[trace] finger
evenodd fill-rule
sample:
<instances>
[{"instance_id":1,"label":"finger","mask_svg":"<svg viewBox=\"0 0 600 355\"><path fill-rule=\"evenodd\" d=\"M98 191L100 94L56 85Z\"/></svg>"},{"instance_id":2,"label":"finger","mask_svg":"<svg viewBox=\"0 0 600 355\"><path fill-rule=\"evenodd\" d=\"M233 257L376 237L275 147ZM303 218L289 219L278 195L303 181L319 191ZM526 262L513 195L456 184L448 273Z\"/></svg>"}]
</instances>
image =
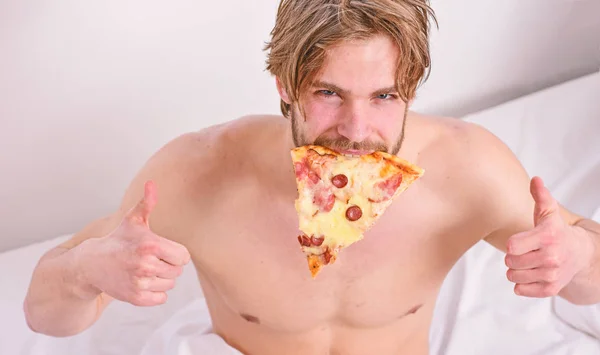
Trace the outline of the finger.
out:
<instances>
[{"instance_id":1,"label":"finger","mask_svg":"<svg viewBox=\"0 0 600 355\"><path fill-rule=\"evenodd\" d=\"M160 246L157 252L157 257L167 263L176 266L183 266L187 264L190 260L190 254L186 247L180 244L165 238L160 237Z\"/></svg>"},{"instance_id":2,"label":"finger","mask_svg":"<svg viewBox=\"0 0 600 355\"><path fill-rule=\"evenodd\" d=\"M150 279L147 286L147 291L158 292L165 292L170 290L174 288L175 284L175 279L168 279L156 277L151 279Z\"/></svg>"},{"instance_id":3,"label":"finger","mask_svg":"<svg viewBox=\"0 0 600 355\"><path fill-rule=\"evenodd\" d=\"M130 303L137 306L146 307L154 306L164 304L167 300L168 297L166 292L141 291L140 291L133 296L129 302Z\"/></svg>"},{"instance_id":4,"label":"finger","mask_svg":"<svg viewBox=\"0 0 600 355\"><path fill-rule=\"evenodd\" d=\"M167 291L171 289L175 286L175 279L165 279L153 276L154 277L148 277L140 278L136 280L136 291L138 295L144 295L144 292L150 291L153 292L163 292ZM149 297L147 294L145 297Z\"/></svg>"},{"instance_id":5,"label":"finger","mask_svg":"<svg viewBox=\"0 0 600 355\"><path fill-rule=\"evenodd\" d=\"M520 255L507 254L505 257L505 265L509 268L517 270L531 269L543 266L554 266L552 265L545 265L545 261L544 253L540 250L536 250Z\"/></svg>"},{"instance_id":6,"label":"finger","mask_svg":"<svg viewBox=\"0 0 600 355\"><path fill-rule=\"evenodd\" d=\"M508 280L514 283L521 284L526 284L540 282L553 283L558 281L559 273L559 268L536 268L534 269L521 270L509 269L507 272L507 276Z\"/></svg>"},{"instance_id":7,"label":"finger","mask_svg":"<svg viewBox=\"0 0 600 355\"><path fill-rule=\"evenodd\" d=\"M535 282L536 283L520 284L516 284L514 290L515 294L522 296L536 298L541 298L555 296L559 293L561 289L557 283Z\"/></svg>"},{"instance_id":8,"label":"finger","mask_svg":"<svg viewBox=\"0 0 600 355\"><path fill-rule=\"evenodd\" d=\"M183 270L183 266L175 266L161 260L159 260L159 264L156 269L156 276L160 278L169 279L174 279L178 277L182 274Z\"/></svg>"},{"instance_id":9,"label":"finger","mask_svg":"<svg viewBox=\"0 0 600 355\"><path fill-rule=\"evenodd\" d=\"M154 207L156 203L156 189L155 185L153 181L147 181L144 186L144 194L142 198L137 205L132 208L127 214L127 219L133 222L144 224L148 227L148 222L150 214Z\"/></svg>"},{"instance_id":10,"label":"finger","mask_svg":"<svg viewBox=\"0 0 600 355\"><path fill-rule=\"evenodd\" d=\"M530 187L530 192L535 202L534 217L534 223L537 227L545 218L558 214L559 210L557 201L553 198L549 190L545 187L543 182L540 177L535 177L531 180Z\"/></svg>"},{"instance_id":11,"label":"finger","mask_svg":"<svg viewBox=\"0 0 600 355\"><path fill-rule=\"evenodd\" d=\"M537 250L541 247L541 239L540 234L535 230L518 233L512 236L508 239L507 246L507 253L513 255L522 255L529 252Z\"/></svg>"}]
</instances>

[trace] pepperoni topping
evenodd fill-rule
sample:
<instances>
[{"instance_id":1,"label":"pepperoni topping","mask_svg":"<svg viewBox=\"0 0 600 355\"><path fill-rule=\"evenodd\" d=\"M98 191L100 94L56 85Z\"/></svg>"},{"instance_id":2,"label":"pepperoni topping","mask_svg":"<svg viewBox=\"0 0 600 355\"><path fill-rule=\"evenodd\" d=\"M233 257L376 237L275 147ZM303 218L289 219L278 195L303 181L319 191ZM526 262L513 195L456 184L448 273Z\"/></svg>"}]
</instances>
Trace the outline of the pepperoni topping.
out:
<instances>
[{"instance_id":1,"label":"pepperoni topping","mask_svg":"<svg viewBox=\"0 0 600 355\"><path fill-rule=\"evenodd\" d=\"M324 241L324 237L322 236L319 238L314 237L316 236L312 236L311 239L312 244L315 246L320 246L322 245Z\"/></svg>"},{"instance_id":2,"label":"pepperoni topping","mask_svg":"<svg viewBox=\"0 0 600 355\"><path fill-rule=\"evenodd\" d=\"M327 189L320 189L315 191L314 200L313 202L316 204L320 211L324 212L328 212L332 210L335 203L335 195Z\"/></svg>"},{"instance_id":3,"label":"pepperoni topping","mask_svg":"<svg viewBox=\"0 0 600 355\"><path fill-rule=\"evenodd\" d=\"M327 166L337 158L334 155L328 154L321 155L313 149L307 151L306 162L310 170L315 172L318 177L320 178L324 175L324 171L327 170Z\"/></svg>"},{"instance_id":4,"label":"pepperoni topping","mask_svg":"<svg viewBox=\"0 0 600 355\"><path fill-rule=\"evenodd\" d=\"M308 181L309 186L314 190L314 196L313 203L317 206L319 211L324 212L330 212L334 207L336 196L331 192L330 188L319 184L323 175L328 168L327 165L336 160L335 155L328 154L320 155L316 150L308 150L305 158L300 162L295 162L294 166L297 179ZM345 180L344 187L347 183L347 177L344 176ZM341 179L339 177L336 181Z\"/></svg>"},{"instance_id":5,"label":"pepperoni topping","mask_svg":"<svg viewBox=\"0 0 600 355\"><path fill-rule=\"evenodd\" d=\"M335 187L340 188L341 188L345 187L348 183L348 178L346 175L342 174L338 174L332 178L332 183Z\"/></svg>"},{"instance_id":6,"label":"pepperoni topping","mask_svg":"<svg viewBox=\"0 0 600 355\"><path fill-rule=\"evenodd\" d=\"M308 167L307 165L302 163L303 162L295 162L294 167L296 176L298 179L302 179L307 176L308 171Z\"/></svg>"},{"instance_id":7,"label":"pepperoni topping","mask_svg":"<svg viewBox=\"0 0 600 355\"><path fill-rule=\"evenodd\" d=\"M301 245L307 247L316 246L320 246L322 245L324 241L324 237L322 236L318 238L314 236L310 237L309 237L305 235L301 235L297 237L300 244Z\"/></svg>"},{"instance_id":8,"label":"pepperoni topping","mask_svg":"<svg viewBox=\"0 0 600 355\"><path fill-rule=\"evenodd\" d=\"M346 217L349 221L353 222L359 220L362 216L362 210L357 206L350 206L346 211Z\"/></svg>"},{"instance_id":9,"label":"pepperoni topping","mask_svg":"<svg viewBox=\"0 0 600 355\"><path fill-rule=\"evenodd\" d=\"M311 239L305 235L300 235L302 236L298 236L298 240L301 245L303 246L310 247L311 245Z\"/></svg>"},{"instance_id":10,"label":"pepperoni topping","mask_svg":"<svg viewBox=\"0 0 600 355\"><path fill-rule=\"evenodd\" d=\"M306 179L316 185L321 179L326 164L328 160L323 156L314 151L308 151L314 153L309 155L301 162L295 162L294 166L296 177L300 180Z\"/></svg>"},{"instance_id":11,"label":"pepperoni topping","mask_svg":"<svg viewBox=\"0 0 600 355\"><path fill-rule=\"evenodd\" d=\"M383 190L391 197L400 186L402 182L403 178L403 174L399 173L387 180L379 183L377 186Z\"/></svg>"},{"instance_id":12,"label":"pepperoni topping","mask_svg":"<svg viewBox=\"0 0 600 355\"><path fill-rule=\"evenodd\" d=\"M382 202L387 200L391 198L400 186L403 180L403 176L402 173L399 173L384 181L382 181L376 184L375 187L380 193L379 198L375 199L369 199L373 202Z\"/></svg>"},{"instance_id":13,"label":"pepperoni topping","mask_svg":"<svg viewBox=\"0 0 600 355\"><path fill-rule=\"evenodd\" d=\"M315 172L311 170L311 171L308 172L308 177L310 181L314 184L317 184L320 180L320 179L319 175Z\"/></svg>"},{"instance_id":14,"label":"pepperoni topping","mask_svg":"<svg viewBox=\"0 0 600 355\"><path fill-rule=\"evenodd\" d=\"M332 256L328 247L325 251L324 255L325 263L328 264L329 264L332 258Z\"/></svg>"},{"instance_id":15,"label":"pepperoni topping","mask_svg":"<svg viewBox=\"0 0 600 355\"><path fill-rule=\"evenodd\" d=\"M298 180L303 180L307 179L315 184L319 182L320 179L318 175L314 171L310 169L310 167L307 163L305 159L303 162L296 162L294 165L295 173Z\"/></svg>"}]
</instances>

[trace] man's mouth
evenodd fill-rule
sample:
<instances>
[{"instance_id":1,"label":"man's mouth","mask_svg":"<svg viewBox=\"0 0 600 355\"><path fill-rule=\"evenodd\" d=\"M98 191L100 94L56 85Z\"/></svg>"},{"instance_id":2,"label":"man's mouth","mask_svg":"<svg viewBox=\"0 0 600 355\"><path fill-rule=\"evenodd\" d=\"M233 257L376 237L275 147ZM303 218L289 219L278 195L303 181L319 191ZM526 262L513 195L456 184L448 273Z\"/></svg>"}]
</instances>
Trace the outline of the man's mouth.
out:
<instances>
[{"instance_id":1,"label":"man's mouth","mask_svg":"<svg viewBox=\"0 0 600 355\"><path fill-rule=\"evenodd\" d=\"M373 152L372 150L339 150L339 153L345 156L352 157L359 157L363 155L369 154Z\"/></svg>"}]
</instances>

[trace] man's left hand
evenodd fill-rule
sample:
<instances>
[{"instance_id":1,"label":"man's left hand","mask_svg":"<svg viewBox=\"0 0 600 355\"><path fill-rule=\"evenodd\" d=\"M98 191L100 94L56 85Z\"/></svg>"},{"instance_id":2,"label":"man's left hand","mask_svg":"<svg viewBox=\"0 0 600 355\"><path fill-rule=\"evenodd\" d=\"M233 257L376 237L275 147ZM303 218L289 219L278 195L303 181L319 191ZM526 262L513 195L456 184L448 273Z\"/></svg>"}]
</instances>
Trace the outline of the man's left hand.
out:
<instances>
[{"instance_id":1,"label":"man's left hand","mask_svg":"<svg viewBox=\"0 0 600 355\"><path fill-rule=\"evenodd\" d=\"M591 239L584 229L569 225L561 215L559 204L552 196L539 177L535 177L531 180L530 191L535 202L534 217L534 229L511 236L508 241L505 262L508 268L507 277L510 281L516 284L514 290L516 294L529 297L548 297L557 295L578 273L589 266L591 262L593 249Z\"/></svg>"}]
</instances>

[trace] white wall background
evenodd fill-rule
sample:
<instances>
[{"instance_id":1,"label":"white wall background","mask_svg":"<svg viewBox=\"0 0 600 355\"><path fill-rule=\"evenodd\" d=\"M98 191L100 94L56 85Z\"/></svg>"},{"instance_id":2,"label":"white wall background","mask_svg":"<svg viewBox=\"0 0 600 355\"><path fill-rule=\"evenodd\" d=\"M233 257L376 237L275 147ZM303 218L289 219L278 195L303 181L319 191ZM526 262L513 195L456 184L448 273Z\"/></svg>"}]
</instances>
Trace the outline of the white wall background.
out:
<instances>
[{"instance_id":1,"label":"white wall background","mask_svg":"<svg viewBox=\"0 0 600 355\"><path fill-rule=\"evenodd\" d=\"M0 225L0 251L76 231L92 220L114 210L131 178L149 156L167 141L185 131L194 130L251 113L279 113L279 103L273 80L264 70L265 53L261 51L272 27L278 0L178 1L136 0L74 1L0 0ZM432 37L433 71L429 81L421 90L415 108L428 113L461 116L597 70L600 66L600 0L433 0L440 24Z\"/></svg>"}]
</instances>

